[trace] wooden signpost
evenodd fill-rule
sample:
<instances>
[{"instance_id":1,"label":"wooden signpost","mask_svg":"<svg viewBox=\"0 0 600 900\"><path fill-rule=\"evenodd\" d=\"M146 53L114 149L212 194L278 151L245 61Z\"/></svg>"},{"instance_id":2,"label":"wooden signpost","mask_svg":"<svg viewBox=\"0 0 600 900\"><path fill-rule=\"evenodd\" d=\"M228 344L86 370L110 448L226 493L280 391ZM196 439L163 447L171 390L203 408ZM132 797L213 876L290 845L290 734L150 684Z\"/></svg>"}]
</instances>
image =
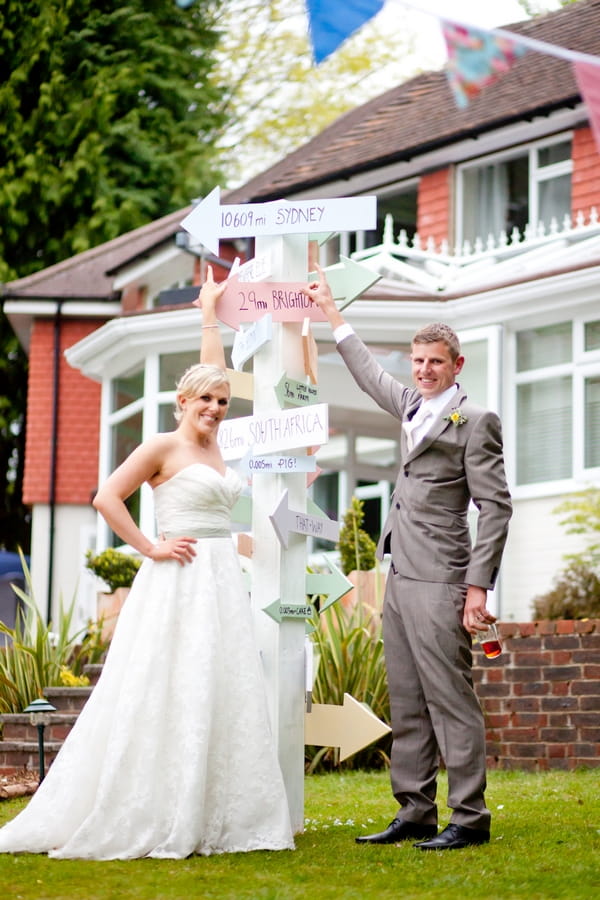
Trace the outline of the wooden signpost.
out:
<instances>
[{"instance_id":1,"label":"wooden signpost","mask_svg":"<svg viewBox=\"0 0 600 900\"><path fill-rule=\"evenodd\" d=\"M375 739L371 713L360 720L311 704L312 674L312 645L307 655L306 622L316 614L306 595L320 595L320 610L329 607L353 586L330 560L326 560L327 572L307 573L306 538L312 535L335 543L340 527L307 499L307 480L318 474L312 451L329 440L328 405L318 402L316 345L310 331L310 323L326 319L301 291L309 279L309 236L347 230L369 230L376 227L376 197L327 199L221 206L217 187L180 223L196 240L217 254L219 238L255 237L255 260L238 267L216 308L218 317L237 331L232 357L236 371L253 357L253 375L235 387L253 398L253 416L224 421L219 428L219 443L225 460L242 460L241 466L252 477L252 496L242 495L233 511L233 520L244 527L251 524L251 599L267 686L272 728L276 737L294 832L302 831L304 819L304 743L339 745L346 756ZM335 299L347 304L379 277L347 259L332 269ZM368 736L363 739L365 721L369 723ZM348 741L348 730L354 732L354 743ZM332 726L332 716L345 724ZM251 323L249 329L239 330L242 323ZM350 698L348 706L363 706ZM308 732L305 740L305 708Z\"/></svg>"}]
</instances>

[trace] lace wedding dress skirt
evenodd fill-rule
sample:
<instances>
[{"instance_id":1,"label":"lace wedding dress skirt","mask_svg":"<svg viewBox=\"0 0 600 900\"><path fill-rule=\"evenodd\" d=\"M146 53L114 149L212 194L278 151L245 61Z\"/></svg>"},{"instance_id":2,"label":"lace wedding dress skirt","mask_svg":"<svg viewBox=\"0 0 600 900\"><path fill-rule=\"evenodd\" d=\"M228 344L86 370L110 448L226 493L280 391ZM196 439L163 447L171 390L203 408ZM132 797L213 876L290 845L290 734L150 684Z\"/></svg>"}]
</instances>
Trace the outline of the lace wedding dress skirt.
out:
<instances>
[{"instance_id":1,"label":"lace wedding dress skirt","mask_svg":"<svg viewBox=\"0 0 600 900\"><path fill-rule=\"evenodd\" d=\"M45 852L57 858L124 859L143 857L184 858L188 855L293 848L287 800L270 729L261 663L254 641L251 609L229 528L230 512L243 486L231 468L222 476L209 466L194 463L154 490L159 534L197 536L196 555L192 563L143 561L120 616L100 679L59 754L28 806L0 831L0 852Z\"/></svg>"}]
</instances>

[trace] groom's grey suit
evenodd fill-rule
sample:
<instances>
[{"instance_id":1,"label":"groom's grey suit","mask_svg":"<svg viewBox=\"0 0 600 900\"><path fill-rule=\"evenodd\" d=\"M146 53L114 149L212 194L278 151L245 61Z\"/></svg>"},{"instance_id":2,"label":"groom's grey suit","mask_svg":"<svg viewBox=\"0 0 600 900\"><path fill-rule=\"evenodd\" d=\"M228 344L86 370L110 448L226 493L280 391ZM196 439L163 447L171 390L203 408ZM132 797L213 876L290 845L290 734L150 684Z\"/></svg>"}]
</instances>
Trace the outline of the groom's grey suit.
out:
<instances>
[{"instance_id":1,"label":"groom's grey suit","mask_svg":"<svg viewBox=\"0 0 600 900\"><path fill-rule=\"evenodd\" d=\"M452 822L470 828L489 830L490 815L485 805L485 728L471 679L471 638L461 622L467 585L494 588L507 533L511 505L504 472L500 421L496 415L470 403L460 387L422 440L410 451L403 428L401 438L401 463L389 513L378 546L379 557L391 552L391 564L386 586L383 621L385 653L391 704L393 737L391 781L403 820L423 824L437 824L436 781L440 752L447 768ZM338 349L358 385L381 407L402 422L412 419L422 400L418 390L404 386L383 370L355 333L338 342ZM471 499L479 511L475 541L472 547L467 512ZM457 426L444 418L458 407L465 421Z\"/></svg>"}]
</instances>

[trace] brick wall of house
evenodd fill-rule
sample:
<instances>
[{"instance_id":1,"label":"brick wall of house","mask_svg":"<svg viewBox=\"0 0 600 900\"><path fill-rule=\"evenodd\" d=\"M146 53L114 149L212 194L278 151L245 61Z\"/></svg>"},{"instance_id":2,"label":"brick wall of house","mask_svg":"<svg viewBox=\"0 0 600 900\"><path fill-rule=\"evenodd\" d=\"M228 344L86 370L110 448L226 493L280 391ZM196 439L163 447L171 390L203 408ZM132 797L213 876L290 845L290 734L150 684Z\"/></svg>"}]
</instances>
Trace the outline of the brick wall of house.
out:
<instances>
[{"instance_id":1,"label":"brick wall of house","mask_svg":"<svg viewBox=\"0 0 600 900\"><path fill-rule=\"evenodd\" d=\"M474 682L486 717L488 764L490 768L531 770L572 769L579 767L600 767L600 619L514 623L499 623L504 652L495 660L486 660L478 645L474 645Z\"/></svg>"},{"instance_id":2,"label":"brick wall of house","mask_svg":"<svg viewBox=\"0 0 600 900\"><path fill-rule=\"evenodd\" d=\"M581 211L587 219L591 208L595 206L600 215L600 156L591 130L588 126L574 130L572 145L572 158L573 162L572 181L572 216L574 217Z\"/></svg>"},{"instance_id":3,"label":"brick wall of house","mask_svg":"<svg viewBox=\"0 0 600 900\"><path fill-rule=\"evenodd\" d=\"M447 168L422 176L419 183L417 222L417 230L423 244L432 238L435 243L437 249L443 240L450 240L451 230L451 201L450 180L451 170Z\"/></svg>"},{"instance_id":4,"label":"brick wall of house","mask_svg":"<svg viewBox=\"0 0 600 900\"><path fill-rule=\"evenodd\" d=\"M69 320L61 320L59 381L60 391L57 450L56 502L60 504L87 504L97 484L100 414L100 386L68 365L64 357L64 351L96 329L103 322ZM47 503L49 499L52 444L54 343L55 337L54 322L50 320L37 320L32 328L29 359L26 448L23 499L26 504Z\"/></svg>"}]
</instances>

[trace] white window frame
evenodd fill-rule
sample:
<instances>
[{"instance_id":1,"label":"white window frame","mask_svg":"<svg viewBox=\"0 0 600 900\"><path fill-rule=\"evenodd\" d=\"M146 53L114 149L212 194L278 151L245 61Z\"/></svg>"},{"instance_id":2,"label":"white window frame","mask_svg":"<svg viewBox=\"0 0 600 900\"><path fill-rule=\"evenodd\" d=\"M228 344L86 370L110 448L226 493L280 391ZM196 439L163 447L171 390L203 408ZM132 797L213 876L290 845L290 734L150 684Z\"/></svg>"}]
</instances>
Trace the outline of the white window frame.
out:
<instances>
[{"instance_id":1,"label":"white window frame","mask_svg":"<svg viewBox=\"0 0 600 900\"><path fill-rule=\"evenodd\" d=\"M458 165L456 169L456 222L457 246L462 247L465 241L464 228L464 206L465 200L464 177L465 172L528 155L529 161L528 216L529 225L535 230L539 225L539 183L568 174L572 174L573 168L572 158L545 166L538 166L538 151L566 141L572 141L573 131L568 131L557 135L513 148L508 151L503 151L475 159ZM487 233L474 236L479 238L485 243L488 237Z\"/></svg>"},{"instance_id":2,"label":"white window frame","mask_svg":"<svg viewBox=\"0 0 600 900\"><path fill-rule=\"evenodd\" d=\"M144 395L116 411L111 410L114 380L123 376L121 372L109 375L103 380L101 406L101 429L99 457L99 474L101 483L107 478L114 466L111 456L112 440L112 429L121 422L140 412L142 413L142 440L146 440L158 431L159 390L159 354L155 353L146 356L144 364ZM155 523L151 489L146 483L141 486L139 529L149 536L155 535ZM97 547L100 550L108 546L111 530L102 516L98 516Z\"/></svg>"},{"instance_id":3,"label":"white window frame","mask_svg":"<svg viewBox=\"0 0 600 900\"><path fill-rule=\"evenodd\" d=\"M485 407L502 416L502 367L503 345L503 329L501 325L492 325L462 330L457 332L461 346L461 350L468 363L468 344L487 340L488 350L488 363L486 377L486 394ZM460 384L460 373L458 379Z\"/></svg>"},{"instance_id":4,"label":"white window frame","mask_svg":"<svg viewBox=\"0 0 600 900\"><path fill-rule=\"evenodd\" d=\"M584 393L586 378L600 375L600 349L584 351L585 324L597 319L589 313L568 319L560 315L537 322L535 327L545 327L570 320L572 327L572 357L570 362L520 372L516 372L516 356L517 334L526 326L522 326L507 337L507 370L513 373L506 419L507 445L507 462L514 499L529 499L569 493L579 490L590 484L600 482L600 466L585 468L585 443L583 439L585 424ZM565 375L571 376L572 404L572 460L571 473L567 478L519 485L516 480L516 468L518 436L517 431L517 389L519 385L560 377Z\"/></svg>"},{"instance_id":5,"label":"white window frame","mask_svg":"<svg viewBox=\"0 0 600 900\"><path fill-rule=\"evenodd\" d=\"M418 200L419 178L414 178L406 181L399 182L376 189L370 193L376 194L378 200L390 196L398 194L407 193L412 190L417 191L417 213L418 211ZM363 230L354 232L345 232L343 231L339 233L339 255L351 256L350 250L353 237L355 240L355 252L359 252L365 250L365 241L367 232ZM394 238L396 241L398 236L396 222L394 225Z\"/></svg>"}]
</instances>

